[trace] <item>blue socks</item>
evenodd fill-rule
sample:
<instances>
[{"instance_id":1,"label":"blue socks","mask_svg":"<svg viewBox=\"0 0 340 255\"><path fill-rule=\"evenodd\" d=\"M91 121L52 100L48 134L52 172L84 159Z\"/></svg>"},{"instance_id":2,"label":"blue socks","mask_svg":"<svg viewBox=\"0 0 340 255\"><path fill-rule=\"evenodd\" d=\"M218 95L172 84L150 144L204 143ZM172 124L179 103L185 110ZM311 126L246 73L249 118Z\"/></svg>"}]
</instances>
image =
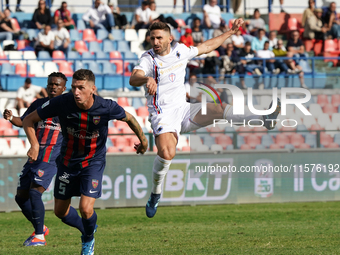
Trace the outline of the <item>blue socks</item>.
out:
<instances>
[{"instance_id":1,"label":"blue socks","mask_svg":"<svg viewBox=\"0 0 340 255\"><path fill-rule=\"evenodd\" d=\"M94 211L92 216L88 219L82 218L82 222L85 230L84 241L85 242L89 242L93 240L94 236L94 230L96 225L97 217L96 212Z\"/></svg>"},{"instance_id":2,"label":"blue socks","mask_svg":"<svg viewBox=\"0 0 340 255\"><path fill-rule=\"evenodd\" d=\"M36 235L43 234L44 223L45 209L42 199L42 192L41 194L38 190L32 189L30 189L29 193L30 197L32 212L32 221L35 228L35 233Z\"/></svg>"},{"instance_id":3,"label":"blue socks","mask_svg":"<svg viewBox=\"0 0 340 255\"><path fill-rule=\"evenodd\" d=\"M32 218L32 212L31 203L30 199L27 199L27 200L21 197L17 196L15 196L15 200L19 207L21 208L22 212L29 222L30 221L33 225Z\"/></svg>"},{"instance_id":4,"label":"blue socks","mask_svg":"<svg viewBox=\"0 0 340 255\"><path fill-rule=\"evenodd\" d=\"M64 223L72 227L74 227L78 229L82 234L84 236L86 235L85 232L84 228L83 223L80 216L79 216L77 211L76 210L76 209L71 206L70 205L69 213L65 217L61 219L63 223Z\"/></svg>"}]
</instances>

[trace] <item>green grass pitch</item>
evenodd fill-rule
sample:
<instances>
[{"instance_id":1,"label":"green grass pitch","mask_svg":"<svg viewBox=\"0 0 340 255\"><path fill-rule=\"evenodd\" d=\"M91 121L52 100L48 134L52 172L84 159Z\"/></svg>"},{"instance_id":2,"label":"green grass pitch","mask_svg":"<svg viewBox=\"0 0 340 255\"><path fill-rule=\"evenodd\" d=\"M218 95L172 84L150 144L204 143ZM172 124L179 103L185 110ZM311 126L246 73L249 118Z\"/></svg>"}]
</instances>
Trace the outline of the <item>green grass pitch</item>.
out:
<instances>
[{"instance_id":1,"label":"green grass pitch","mask_svg":"<svg viewBox=\"0 0 340 255\"><path fill-rule=\"evenodd\" d=\"M144 208L107 209L103 210L97 209L99 229L96 235L95 254L256 254L340 254L340 203L336 202L312 203L251 204L231 205L160 207L155 217L151 220L145 216ZM0 241L0 254L13 254L17 255L32 254L37 255L42 254L57 255L80 254L81 247L79 231L64 224L54 216L52 211L47 211L44 223L50 228L50 233L47 237L47 247L23 247L22 243L33 231L32 227L20 212L0 213L1 236Z\"/></svg>"}]
</instances>

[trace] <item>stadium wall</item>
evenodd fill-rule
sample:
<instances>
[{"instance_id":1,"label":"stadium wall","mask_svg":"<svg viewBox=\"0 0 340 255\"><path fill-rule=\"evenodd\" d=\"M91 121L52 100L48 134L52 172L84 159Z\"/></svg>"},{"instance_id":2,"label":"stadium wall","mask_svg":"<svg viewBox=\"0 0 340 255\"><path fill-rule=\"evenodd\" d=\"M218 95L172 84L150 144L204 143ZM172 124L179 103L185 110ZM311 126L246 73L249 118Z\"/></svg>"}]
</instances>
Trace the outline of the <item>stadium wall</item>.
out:
<instances>
[{"instance_id":1,"label":"stadium wall","mask_svg":"<svg viewBox=\"0 0 340 255\"><path fill-rule=\"evenodd\" d=\"M339 154L338 150L313 150L293 152L272 151L264 153L259 151L229 153L223 154L211 154L207 153L201 154L178 154L174 160L164 182L161 205L186 205L209 204L244 203L286 202L311 201L335 201L340 199L340 193ZM122 207L133 207L144 206L148 198L151 188L151 170L154 159L154 154L139 156L132 154L112 154L107 156L106 168L104 174L102 190L102 197L96 201L95 207L99 208ZM26 158L18 157L0 157L0 211L14 211L19 209L14 200L18 177ZM53 209L53 181L48 190L44 193L43 198L47 209ZM217 172L217 165L223 170L230 169L230 172ZM72 204L77 206L79 199L74 197ZM215 172L203 172L207 169L214 170L211 166L215 166ZM265 167L269 168L274 166L273 171L265 171Z\"/></svg>"}]
</instances>

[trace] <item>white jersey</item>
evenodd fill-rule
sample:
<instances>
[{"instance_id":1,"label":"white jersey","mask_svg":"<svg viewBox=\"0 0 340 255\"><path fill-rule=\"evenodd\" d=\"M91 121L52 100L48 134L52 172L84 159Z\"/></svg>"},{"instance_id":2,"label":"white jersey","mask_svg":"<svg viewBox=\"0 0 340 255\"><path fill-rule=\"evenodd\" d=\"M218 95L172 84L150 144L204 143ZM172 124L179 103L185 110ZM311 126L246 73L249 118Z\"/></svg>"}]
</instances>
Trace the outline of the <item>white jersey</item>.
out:
<instances>
[{"instance_id":1,"label":"white jersey","mask_svg":"<svg viewBox=\"0 0 340 255\"><path fill-rule=\"evenodd\" d=\"M165 56L160 56L154 53L153 49L145 52L134 69L139 69L144 71L146 77L153 77L157 84L157 90L156 95L149 95L147 92L147 88L145 88L148 108L150 114L154 113L159 114L163 112L180 106L186 102L186 90L184 85L185 77L185 73L188 61L198 55L198 49L195 47L188 47L183 44L176 43L171 49L169 54Z\"/></svg>"}]
</instances>

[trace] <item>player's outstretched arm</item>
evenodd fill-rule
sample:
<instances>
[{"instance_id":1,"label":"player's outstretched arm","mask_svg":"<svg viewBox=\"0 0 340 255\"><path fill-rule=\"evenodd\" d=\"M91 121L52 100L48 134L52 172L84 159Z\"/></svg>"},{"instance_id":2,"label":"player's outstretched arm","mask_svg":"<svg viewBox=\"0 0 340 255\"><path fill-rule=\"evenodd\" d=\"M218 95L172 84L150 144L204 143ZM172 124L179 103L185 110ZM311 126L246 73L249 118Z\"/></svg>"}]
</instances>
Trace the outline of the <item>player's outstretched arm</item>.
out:
<instances>
[{"instance_id":1,"label":"player's outstretched arm","mask_svg":"<svg viewBox=\"0 0 340 255\"><path fill-rule=\"evenodd\" d=\"M145 135L143 132L141 127L135 118L129 113L125 111L126 116L122 121L126 122L136 135L139 138L140 142L138 145L136 142L134 147L137 151L137 155L139 153L143 154L146 152L148 145L148 140L147 140Z\"/></svg>"},{"instance_id":2,"label":"player's outstretched arm","mask_svg":"<svg viewBox=\"0 0 340 255\"><path fill-rule=\"evenodd\" d=\"M36 137L35 129L34 128L34 124L39 121L41 121L41 119L38 114L36 109L35 111L30 114L24 118L23 123L23 127L25 131L31 146L28 152L27 151L27 155L31 161L36 161L39 153L39 145L38 141Z\"/></svg>"},{"instance_id":3,"label":"player's outstretched arm","mask_svg":"<svg viewBox=\"0 0 340 255\"><path fill-rule=\"evenodd\" d=\"M5 109L3 114L4 118L4 119L8 120L14 125L18 127L22 127L22 121L20 117L17 117L13 116L12 111L7 109Z\"/></svg>"},{"instance_id":4,"label":"player's outstretched arm","mask_svg":"<svg viewBox=\"0 0 340 255\"><path fill-rule=\"evenodd\" d=\"M146 84L146 88L148 89L148 93L151 95L153 95L156 93L157 89L157 85L153 77L145 77L145 72L142 70L138 69L134 69L132 72L129 83L132 86L138 87L143 85Z\"/></svg>"},{"instance_id":5,"label":"player's outstretched arm","mask_svg":"<svg viewBox=\"0 0 340 255\"><path fill-rule=\"evenodd\" d=\"M239 28L244 22L242 18L239 18L235 20L231 29L231 30L228 31L219 36L208 40L197 46L198 51L198 55L205 54L210 52L214 50L220 46L225 40L237 32Z\"/></svg>"}]
</instances>

